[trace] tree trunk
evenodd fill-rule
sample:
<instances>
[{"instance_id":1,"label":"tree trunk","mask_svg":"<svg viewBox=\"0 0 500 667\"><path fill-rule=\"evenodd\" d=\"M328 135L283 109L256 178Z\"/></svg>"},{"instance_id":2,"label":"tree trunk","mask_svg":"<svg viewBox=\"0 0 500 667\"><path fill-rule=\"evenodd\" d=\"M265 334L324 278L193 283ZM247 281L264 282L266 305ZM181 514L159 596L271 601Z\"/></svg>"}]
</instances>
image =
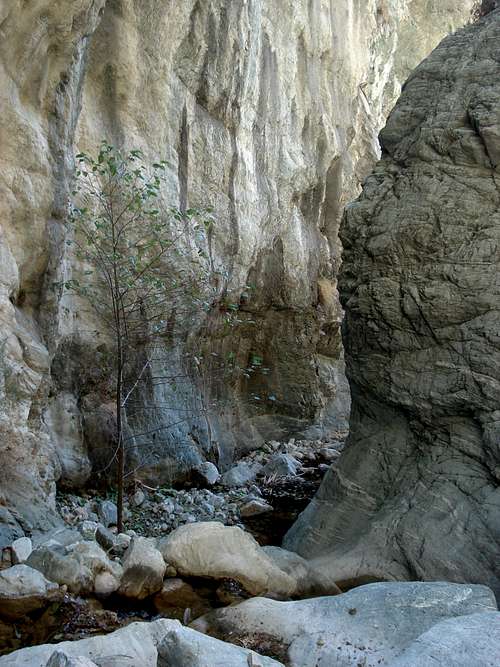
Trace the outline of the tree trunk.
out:
<instances>
[{"instance_id":1,"label":"tree trunk","mask_svg":"<svg viewBox=\"0 0 500 667\"><path fill-rule=\"evenodd\" d=\"M116 425L117 447L117 529L118 533L123 532L123 507L124 485L124 479L125 457L123 435L122 408L123 362L123 356L121 339L119 339L117 352L118 360L116 392Z\"/></svg>"}]
</instances>

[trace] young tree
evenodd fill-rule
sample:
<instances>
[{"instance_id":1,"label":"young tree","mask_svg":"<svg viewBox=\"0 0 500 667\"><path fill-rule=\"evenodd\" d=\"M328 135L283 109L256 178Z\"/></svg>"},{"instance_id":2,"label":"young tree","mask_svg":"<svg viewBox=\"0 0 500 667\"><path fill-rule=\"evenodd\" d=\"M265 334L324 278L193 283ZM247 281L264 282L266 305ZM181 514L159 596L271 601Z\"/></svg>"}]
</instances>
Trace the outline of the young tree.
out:
<instances>
[{"instance_id":1,"label":"young tree","mask_svg":"<svg viewBox=\"0 0 500 667\"><path fill-rule=\"evenodd\" d=\"M103 141L96 158L82 152L76 156L77 166L68 220L69 237L67 243L74 245L76 256L82 264L81 275L64 282L64 286L89 302L109 338L115 379L116 405L116 442L118 531L123 530L123 507L125 464L124 433L127 403L136 390L149 363L147 350L152 350L161 342L174 339L203 311L209 309L214 293L212 283L213 265L207 251L207 235L214 221L207 209L189 209L167 208L162 204L161 187L167 163L162 161L147 165L140 151L133 150L125 154ZM146 361L141 370L136 370L137 351L145 352Z\"/></svg>"}]
</instances>

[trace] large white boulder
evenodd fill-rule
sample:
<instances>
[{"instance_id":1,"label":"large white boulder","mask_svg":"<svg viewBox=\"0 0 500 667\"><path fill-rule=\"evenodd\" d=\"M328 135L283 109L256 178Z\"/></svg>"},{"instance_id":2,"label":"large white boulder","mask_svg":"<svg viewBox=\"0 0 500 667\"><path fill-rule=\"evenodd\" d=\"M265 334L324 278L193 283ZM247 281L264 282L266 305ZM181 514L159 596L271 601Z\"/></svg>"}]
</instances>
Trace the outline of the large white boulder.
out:
<instances>
[{"instance_id":1,"label":"large white boulder","mask_svg":"<svg viewBox=\"0 0 500 667\"><path fill-rule=\"evenodd\" d=\"M156 547L156 540L152 538L135 537L126 551L122 562L123 566L123 573L120 586L119 593L127 597L142 599L159 591L162 587L166 564L160 552Z\"/></svg>"},{"instance_id":2,"label":"large white boulder","mask_svg":"<svg viewBox=\"0 0 500 667\"><path fill-rule=\"evenodd\" d=\"M57 584L47 580L39 571L23 564L19 564L0 572L0 618L10 621L14 620L44 606L58 597L59 588Z\"/></svg>"},{"instance_id":3,"label":"large white boulder","mask_svg":"<svg viewBox=\"0 0 500 667\"><path fill-rule=\"evenodd\" d=\"M282 602L261 598L250 599L236 606L218 609L194 621L192 628L221 637L248 637L262 632L288 647L289 667L351 667L358 664L374 665L387 664L401 656L418 637L443 620L483 612L495 612L497 608L493 593L486 586L422 582L367 584L336 597L322 597L292 602ZM468 647L473 655L474 645L472 638Z\"/></svg>"},{"instance_id":4,"label":"large white boulder","mask_svg":"<svg viewBox=\"0 0 500 667\"><path fill-rule=\"evenodd\" d=\"M229 527L216 522L200 522L179 527L168 536L160 541L159 548L166 562L174 566L181 575L207 577L215 579L231 578L241 583L247 591L254 595L272 595L280 597L288 597L294 593L296 586L295 579L279 568L260 546L252 536L237 527Z\"/></svg>"}]
</instances>

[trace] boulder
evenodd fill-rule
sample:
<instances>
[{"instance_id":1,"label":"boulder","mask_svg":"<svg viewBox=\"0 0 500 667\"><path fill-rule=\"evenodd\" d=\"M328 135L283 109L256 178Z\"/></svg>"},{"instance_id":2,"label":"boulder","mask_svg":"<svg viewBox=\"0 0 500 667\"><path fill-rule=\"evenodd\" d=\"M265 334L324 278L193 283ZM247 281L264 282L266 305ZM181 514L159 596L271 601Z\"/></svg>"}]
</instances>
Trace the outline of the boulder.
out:
<instances>
[{"instance_id":1,"label":"boulder","mask_svg":"<svg viewBox=\"0 0 500 667\"><path fill-rule=\"evenodd\" d=\"M281 453L271 456L271 457L264 467L263 474L269 477L274 476L293 476L297 474L297 471L300 467L300 463L291 455Z\"/></svg>"},{"instance_id":2,"label":"boulder","mask_svg":"<svg viewBox=\"0 0 500 667\"><path fill-rule=\"evenodd\" d=\"M498 667L500 663L500 612L484 612L445 620L438 623L417 638L389 667L470 667Z\"/></svg>"},{"instance_id":3,"label":"boulder","mask_svg":"<svg viewBox=\"0 0 500 667\"><path fill-rule=\"evenodd\" d=\"M27 537L21 537L14 541L10 546L12 558L12 562L14 565L23 563L27 560L31 553L33 548L31 539Z\"/></svg>"},{"instance_id":4,"label":"boulder","mask_svg":"<svg viewBox=\"0 0 500 667\"><path fill-rule=\"evenodd\" d=\"M6 570L0 571L0 618L10 621L18 619L33 611L41 608L59 597L59 589L58 585L46 579L39 571L23 564L18 564Z\"/></svg>"},{"instance_id":5,"label":"boulder","mask_svg":"<svg viewBox=\"0 0 500 667\"><path fill-rule=\"evenodd\" d=\"M292 602L281 602L260 598L251 599L235 606L218 609L194 621L192 628L218 636L231 636L233 641L263 632L288 646L289 667L303 667L324 666L351 667L358 664L375 665L389 664L401 655L418 637L444 619L497 610L495 598L491 590L484 586L420 582L368 584L334 597L322 597Z\"/></svg>"},{"instance_id":6,"label":"boulder","mask_svg":"<svg viewBox=\"0 0 500 667\"><path fill-rule=\"evenodd\" d=\"M244 518L256 516L264 514L273 511L273 507L268 503L262 499L251 499L244 503L240 507L240 515Z\"/></svg>"},{"instance_id":7,"label":"boulder","mask_svg":"<svg viewBox=\"0 0 500 667\"><path fill-rule=\"evenodd\" d=\"M217 467L211 462L206 461L201 464L195 469L196 475L200 478L202 482L208 486L212 486L218 482L221 476L219 471Z\"/></svg>"},{"instance_id":8,"label":"boulder","mask_svg":"<svg viewBox=\"0 0 500 667\"><path fill-rule=\"evenodd\" d=\"M241 487L253 483L262 470L262 465L257 463L251 464L245 462L241 462L222 475L221 482L225 487Z\"/></svg>"},{"instance_id":9,"label":"boulder","mask_svg":"<svg viewBox=\"0 0 500 667\"><path fill-rule=\"evenodd\" d=\"M211 609L211 605L196 592L191 585L181 579L174 577L165 580L160 591L154 596L153 601L156 610L170 618L174 618L183 619L186 609L190 609L190 618L195 618L207 612Z\"/></svg>"},{"instance_id":10,"label":"boulder","mask_svg":"<svg viewBox=\"0 0 500 667\"><path fill-rule=\"evenodd\" d=\"M169 630L158 647L158 667L283 667L282 663L270 658L258 654L251 650L230 644L197 632L189 628L178 626Z\"/></svg>"},{"instance_id":11,"label":"boulder","mask_svg":"<svg viewBox=\"0 0 500 667\"><path fill-rule=\"evenodd\" d=\"M27 564L43 573L48 580L67 585L69 591L75 594L89 594L95 591L95 581L97 576L106 573L112 576L117 589L121 576L121 566L117 563L111 561L103 550L94 542L80 542L64 547L57 545L40 547L34 550L28 559ZM111 577L106 576L106 589L110 588ZM99 592L102 592L102 576L99 580Z\"/></svg>"},{"instance_id":12,"label":"boulder","mask_svg":"<svg viewBox=\"0 0 500 667\"><path fill-rule=\"evenodd\" d=\"M56 650L69 657L90 659L101 667L157 667L157 647L170 629L181 627L178 621L171 621L163 619L150 622L135 622L110 634L93 636L77 641L67 641L56 644L47 644L20 649L0 658L0 667L44 667Z\"/></svg>"},{"instance_id":13,"label":"boulder","mask_svg":"<svg viewBox=\"0 0 500 667\"><path fill-rule=\"evenodd\" d=\"M45 667L97 667L96 663L88 658L81 656L71 656L61 651L55 651L49 659Z\"/></svg>"},{"instance_id":14,"label":"boulder","mask_svg":"<svg viewBox=\"0 0 500 667\"><path fill-rule=\"evenodd\" d=\"M99 503L98 508L98 515L105 527L108 527L117 524L117 508L115 503L109 500L104 500Z\"/></svg>"},{"instance_id":15,"label":"boulder","mask_svg":"<svg viewBox=\"0 0 500 667\"><path fill-rule=\"evenodd\" d=\"M122 562L123 568L123 573L119 590L121 595L138 599L142 599L161 590L166 568L166 564L161 553L156 547L156 542L154 538L134 537L126 551Z\"/></svg>"},{"instance_id":16,"label":"boulder","mask_svg":"<svg viewBox=\"0 0 500 667\"><path fill-rule=\"evenodd\" d=\"M214 579L230 578L240 582L248 592L254 595L275 595L281 597L287 597L293 594L296 586L295 580L276 566L274 562L262 549L253 537L239 528L225 526L217 522L200 522L179 527L168 536L160 540L159 547L166 562L173 565L181 575L208 577Z\"/></svg>"}]
</instances>

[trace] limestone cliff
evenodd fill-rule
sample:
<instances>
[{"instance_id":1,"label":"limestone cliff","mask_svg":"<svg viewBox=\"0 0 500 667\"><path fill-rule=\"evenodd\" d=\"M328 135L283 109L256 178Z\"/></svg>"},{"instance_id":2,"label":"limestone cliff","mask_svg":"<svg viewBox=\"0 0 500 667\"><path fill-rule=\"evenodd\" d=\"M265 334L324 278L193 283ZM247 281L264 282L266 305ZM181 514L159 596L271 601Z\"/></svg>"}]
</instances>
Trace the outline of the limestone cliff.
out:
<instances>
[{"instance_id":1,"label":"limestone cliff","mask_svg":"<svg viewBox=\"0 0 500 667\"><path fill-rule=\"evenodd\" d=\"M328 474L317 497L287 537L287 545L304 554L320 556L327 567L345 581L400 578L482 582L500 593L499 547L500 541L500 348L499 344L500 188L500 13L499 9L473 25L446 39L412 75L381 136L383 157L364 185L362 197L347 209L341 231L345 257L339 286L346 313L344 337L353 404L350 439L336 474Z\"/></svg>"},{"instance_id":2,"label":"limestone cliff","mask_svg":"<svg viewBox=\"0 0 500 667\"><path fill-rule=\"evenodd\" d=\"M261 408L247 407L253 387L240 385L235 410L210 417L221 463L229 461L235 447L246 448L261 437L304 430L314 421L322 430L344 416L336 277L339 261L338 222L344 204L352 198L376 156L376 136L405 76L441 37L466 21L473 2L406 0L332 1L322 0L177 0L163 4L149 0L9 1L0 7L0 136L2 171L0 183L0 319L2 327L0 477L3 501L20 510L26 525L38 521L46 508L53 509L55 482L79 485L89 476L88 446L102 445L107 421L94 418L104 400L96 389L101 359L89 332L94 326L69 298L62 298L54 283L72 272L72 260L65 246L62 224L75 149L93 149L104 136L119 145L141 148L149 158L165 157L170 161L169 195L173 204L213 204L217 220L214 251L227 270L226 293L235 300L250 280L256 287L247 309L256 325L241 328L234 337L241 358L259 352L271 370L263 389L278 400ZM154 467L164 452L174 458L180 446L188 463L197 462L207 448L204 424L186 424L163 442L150 464Z\"/></svg>"}]
</instances>

